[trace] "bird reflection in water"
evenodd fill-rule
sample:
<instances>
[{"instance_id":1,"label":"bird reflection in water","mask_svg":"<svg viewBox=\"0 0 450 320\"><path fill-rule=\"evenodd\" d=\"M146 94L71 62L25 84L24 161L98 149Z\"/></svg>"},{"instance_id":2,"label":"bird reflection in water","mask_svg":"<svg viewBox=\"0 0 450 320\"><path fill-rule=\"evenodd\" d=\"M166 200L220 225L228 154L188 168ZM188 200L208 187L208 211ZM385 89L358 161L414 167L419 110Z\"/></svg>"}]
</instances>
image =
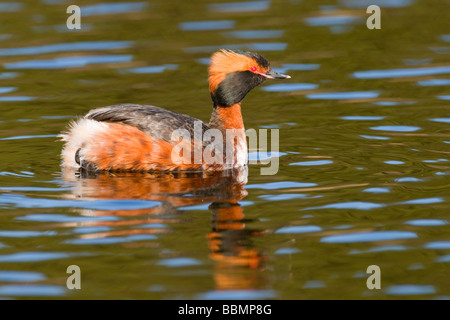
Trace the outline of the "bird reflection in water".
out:
<instances>
[{"instance_id":1,"label":"bird reflection in water","mask_svg":"<svg viewBox=\"0 0 450 320\"><path fill-rule=\"evenodd\" d=\"M160 204L151 208L137 209L84 210L81 214L89 216L107 216L124 217L117 220L83 222L83 226L102 226L115 227L119 229L79 235L79 237L86 239L161 233L168 232L169 228L142 228L142 224L173 223L182 221L177 214L183 214L182 207L210 202L209 209L211 213L211 231L207 233L206 237L210 251L209 257L214 261L214 277L216 290L236 290L259 289L263 281L258 273L251 272L246 274L248 270L264 269L264 256L252 243L252 237L265 231L247 229L242 205L238 202L248 195L244 187L247 182L247 166L220 172L185 172L159 173L135 173L105 172L95 173L63 171L63 180L71 186L71 192L65 197L78 200L135 199L158 201ZM129 247L139 246L137 242Z\"/></svg>"}]
</instances>

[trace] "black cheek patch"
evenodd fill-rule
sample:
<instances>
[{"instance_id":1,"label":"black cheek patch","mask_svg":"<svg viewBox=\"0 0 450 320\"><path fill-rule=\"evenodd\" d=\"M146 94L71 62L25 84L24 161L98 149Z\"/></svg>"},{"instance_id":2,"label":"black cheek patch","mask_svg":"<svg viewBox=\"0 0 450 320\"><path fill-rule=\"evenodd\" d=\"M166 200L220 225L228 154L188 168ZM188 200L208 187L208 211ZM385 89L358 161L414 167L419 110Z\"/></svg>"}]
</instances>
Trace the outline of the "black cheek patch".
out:
<instances>
[{"instance_id":1,"label":"black cheek patch","mask_svg":"<svg viewBox=\"0 0 450 320\"><path fill-rule=\"evenodd\" d=\"M211 95L215 106L227 107L233 105L242 101L248 92L265 81L266 79L265 77L248 71L238 71L226 75L225 79L220 83L216 91Z\"/></svg>"}]
</instances>

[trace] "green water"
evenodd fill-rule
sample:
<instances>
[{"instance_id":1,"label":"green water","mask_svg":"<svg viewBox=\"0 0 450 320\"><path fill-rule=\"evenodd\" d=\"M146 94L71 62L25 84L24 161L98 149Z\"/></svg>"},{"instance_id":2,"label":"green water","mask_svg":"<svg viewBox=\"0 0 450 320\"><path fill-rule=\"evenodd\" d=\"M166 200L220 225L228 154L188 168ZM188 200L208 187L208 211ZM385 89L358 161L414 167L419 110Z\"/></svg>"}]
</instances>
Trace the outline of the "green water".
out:
<instances>
[{"instance_id":1,"label":"green water","mask_svg":"<svg viewBox=\"0 0 450 320\"><path fill-rule=\"evenodd\" d=\"M27 1L0 3L0 111L0 298L114 299L449 299L450 229L449 225L450 149L450 27L448 1L369 1L257 1L231 5L227 2L184 1L112 2L82 1L81 30L66 29L68 0ZM152 104L208 121L212 107L207 84L207 59L213 51L221 47L255 50L270 60L273 67L293 77L283 82L268 82L248 94L242 105L246 129L279 129L279 169L276 175L260 175L261 164L250 164L247 183L238 183L229 177L110 174L86 177L62 172L60 165L61 144L56 137L69 123L92 108L121 103ZM366 6L379 3L381 10L381 30L369 30L366 26ZM78 265L81 270L81 290L68 290L66 285L68 265ZM381 289L368 290L366 283L369 265L379 265L381 272ZM210 21L205 25L191 22Z\"/></svg>"}]
</instances>

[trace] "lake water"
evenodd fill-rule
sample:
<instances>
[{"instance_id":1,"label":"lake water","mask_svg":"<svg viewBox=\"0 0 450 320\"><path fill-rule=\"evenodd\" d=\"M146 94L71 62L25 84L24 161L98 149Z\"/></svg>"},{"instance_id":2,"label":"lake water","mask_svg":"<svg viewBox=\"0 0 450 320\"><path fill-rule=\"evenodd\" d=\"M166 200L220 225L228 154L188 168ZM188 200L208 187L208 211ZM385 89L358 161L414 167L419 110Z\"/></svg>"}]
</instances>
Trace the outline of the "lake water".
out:
<instances>
[{"instance_id":1,"label":"lake water","mask_svg":"<svg viewBox=\"0 0 450 320\"><path fill-rule=\"evenodd\" d=\"M67 7L73 2L62 0L0 2L2 21L0 32L0 298L127 299L450 299L450 106L450 30L448 1L402 0L337 0L325 1L271 0L240 2L214 1L155 1L117 2L84 1L81 5L81 30L66 29ZM242 104L246 129L279 129L279 150L268 155L279 160L279 169L276 175L260 175L262 164L251 164L247 172L236 173L241 180L229 175L103 174L89 176L61 171L60 162L61 143L56 137L72 121L92 108L126 102L156 105L208 121L212 106L207 87L207 66L211 53L220 48L255 50L269 59L276 70L290 74L291 80L268 82L252 91ZM366 27L366 7L377 3L381 8L381 30L371 30ZM81 270L81 290L69 290L66 285L68 265L78 265ZM381 289L369 290L366 283L369 265L378 265L381 271ZM251 159L262 158L256 150L250 150Z\"/></svg>"}]
</instances>

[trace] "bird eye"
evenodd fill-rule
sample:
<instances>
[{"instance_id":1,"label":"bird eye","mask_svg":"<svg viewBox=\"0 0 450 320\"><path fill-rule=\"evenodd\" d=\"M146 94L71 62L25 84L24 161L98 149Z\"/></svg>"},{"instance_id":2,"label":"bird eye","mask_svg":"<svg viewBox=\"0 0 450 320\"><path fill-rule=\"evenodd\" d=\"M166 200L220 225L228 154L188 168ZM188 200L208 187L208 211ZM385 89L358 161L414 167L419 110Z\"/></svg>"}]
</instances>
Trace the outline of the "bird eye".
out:
<instances>
[{"instance_id":1,"label":"bird eye","mask_svg":"<svg viewBox=\"0 0 450 320\"><path fill-rule=\"evenodd\" d=\"M253 65L250 69L250 71L254 72L257 71L257 68L254 66Z\"/></svg>"}]
</instances>

